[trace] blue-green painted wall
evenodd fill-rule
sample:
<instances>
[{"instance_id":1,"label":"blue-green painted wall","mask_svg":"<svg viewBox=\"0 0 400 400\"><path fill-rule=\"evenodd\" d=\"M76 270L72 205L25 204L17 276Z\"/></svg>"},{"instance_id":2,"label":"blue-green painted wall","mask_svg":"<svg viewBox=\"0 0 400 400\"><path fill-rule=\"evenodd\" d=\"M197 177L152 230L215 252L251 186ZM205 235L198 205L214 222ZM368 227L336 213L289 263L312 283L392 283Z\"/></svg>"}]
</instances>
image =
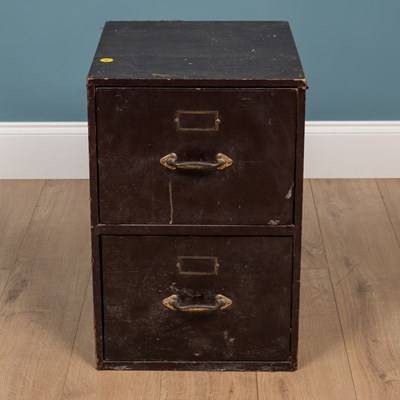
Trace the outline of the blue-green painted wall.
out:
<instances>
[{"instance_id":1,"label":"blue-green painted wall","mask_svg":"<svg viewBox=\"0 0 400 400\"><path fill-rule=\"evenodd\" d=\"M154 20L165 19L202 20L288 20L291 24L309 82L307 120L400 120L400 0L216 0L71 0L67 1L53 0L3 0L0 13L0 121L86 121L85 78L105 20Z\"/></svg>"}]
</instances>

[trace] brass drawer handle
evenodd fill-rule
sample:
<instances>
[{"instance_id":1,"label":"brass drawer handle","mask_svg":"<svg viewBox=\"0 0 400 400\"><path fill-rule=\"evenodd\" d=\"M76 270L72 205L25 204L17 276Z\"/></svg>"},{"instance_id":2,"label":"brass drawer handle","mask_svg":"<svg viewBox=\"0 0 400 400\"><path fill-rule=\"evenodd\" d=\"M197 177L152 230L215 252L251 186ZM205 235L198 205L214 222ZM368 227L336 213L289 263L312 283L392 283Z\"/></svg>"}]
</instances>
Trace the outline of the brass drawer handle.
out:
<instances>
[{"instance_id":1,"label":"brass drawer handle","mask_svg":"<svg viewBox=\"0 0 400 400\"><path fill-rule=\"evenodd\" d=\"M234 161L227 156L219 152L216 156L216 162L189 161L185 162L178 162L176 153L170 153L160 159L160 163L167 168L172 170L179 169L198 169L202 170L213 169L222 170L232 165Z\"/></svg>"},{"instance_id":2,"label":"brass drawer handle","mask_svg":"<svg viewBox=\"0 0 400 400\"><path fill-rule=\"evenodd\" d=\"M232 304L232 300L218 293L215 297L215 304L213 305L196 304L192 305L183 305L185 306L179 304L179 299L178 295L172 295L164 299L162 302L164 306L174 311L189 312L210 312L224 309L228 307Z\"/></svg>"}]
</instances>

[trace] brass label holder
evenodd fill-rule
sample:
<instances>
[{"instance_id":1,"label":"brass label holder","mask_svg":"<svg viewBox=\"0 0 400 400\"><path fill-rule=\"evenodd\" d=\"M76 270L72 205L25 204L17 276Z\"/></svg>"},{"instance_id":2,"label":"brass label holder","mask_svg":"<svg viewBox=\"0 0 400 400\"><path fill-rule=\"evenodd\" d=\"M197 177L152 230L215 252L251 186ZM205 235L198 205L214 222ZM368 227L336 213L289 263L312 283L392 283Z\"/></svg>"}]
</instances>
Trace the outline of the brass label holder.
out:
<instances>
[{"instance_id":1,"label":"brass label holder","mask_svg":"<svg viewBox=\"0 0 400 400\"><path fill-rule=\"evenodd\" d=\"M218 111L198 111L180 110L175 111L175 117L174 121L176 126L176 131L181 132L218 132L219 125L221 122Z\"/></svg>"},{"instance_id":2,"label":"brass label holder","mask_svg":"<svg viewBox=\"0 0 400 400\"><path fill-rule=\"evenodd\" d=\"M210 275L217 275L220 266L218 262L218 257L214 256L178 256L178 261L176 265L179 275L205 276Z\"/></svg>"}]
</instances>

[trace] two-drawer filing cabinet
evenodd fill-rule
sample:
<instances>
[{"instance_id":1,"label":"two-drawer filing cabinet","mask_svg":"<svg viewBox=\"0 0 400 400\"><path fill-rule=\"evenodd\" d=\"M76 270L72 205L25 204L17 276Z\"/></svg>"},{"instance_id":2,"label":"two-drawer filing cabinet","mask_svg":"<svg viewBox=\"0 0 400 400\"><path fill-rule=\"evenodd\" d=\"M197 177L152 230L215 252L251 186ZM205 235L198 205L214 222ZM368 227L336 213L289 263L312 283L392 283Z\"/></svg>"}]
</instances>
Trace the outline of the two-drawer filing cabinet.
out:
<instances>
[{"instance_id":1,"label":"two-drawer filing cabinet","mask_svg":"<svg viewBox=\"0 0 400 400\"><path fill-rule=\"evenodd\" d=\"M305 93L306 82L288 22L132 22L106 22L87 82L89 121L92 240L97 368L107 369L277 370L294 370L297 360Z\"/></svg>"}]
</instances>

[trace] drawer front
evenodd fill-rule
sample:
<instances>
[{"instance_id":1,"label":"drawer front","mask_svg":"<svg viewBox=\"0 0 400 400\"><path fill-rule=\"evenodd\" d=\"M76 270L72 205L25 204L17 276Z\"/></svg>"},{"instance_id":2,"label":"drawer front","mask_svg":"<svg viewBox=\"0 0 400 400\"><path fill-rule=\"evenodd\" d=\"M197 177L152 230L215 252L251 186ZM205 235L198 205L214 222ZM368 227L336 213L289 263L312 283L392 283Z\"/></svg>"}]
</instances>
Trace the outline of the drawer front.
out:
<instances>
[{"instance_id":1,"label":"drawer front","mask_svg":"<svg viewBox=\"0 0 400 400\"><path fill-rule=\"evenodd\" d=\"M182 361L284 361L289 359L290 346L292 264L292 237L195 237L151 236L102 236L104 359L111 361Z\"/></svg>"},{"instance_id":2,"label":"drawer front","mask_svg":"<svg viewBox=\"0 0 400 400\"><path fill-rule=\"evenodd\" d=\"M295 157L297 89L211 89L101 88L96 91L99 199L99 218L101 223L210 224L264 224L279 225L291 224L293 220L293 205ZM159 161L168 154L163 166Z\"/></svg>"}]
</instances>

